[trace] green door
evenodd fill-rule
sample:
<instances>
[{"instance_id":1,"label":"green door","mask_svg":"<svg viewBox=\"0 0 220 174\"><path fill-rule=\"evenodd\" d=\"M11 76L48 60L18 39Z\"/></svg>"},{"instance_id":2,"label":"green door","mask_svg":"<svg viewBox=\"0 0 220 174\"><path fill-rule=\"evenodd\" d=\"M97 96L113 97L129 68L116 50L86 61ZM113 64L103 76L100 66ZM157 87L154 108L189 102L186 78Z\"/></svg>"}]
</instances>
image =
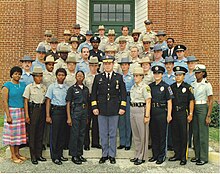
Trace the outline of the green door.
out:
<instances>
[{"instance_id":1,"label":"green door","mask_svg":"<svg viewBox=\"0 0 220 174\"><path fill-rule=\"evenodd\" d=\"M121 26L125 25L130 27L129 28L130 32L131 33L134 26L135 11L134 10L135 4L134 0L110 0L112 1L106 0L90 0L90 28L93 32L97 33L99 31L97 30L99 25L104 25L106 29L106 33L107 33L109 29L114 29L118 36L122 35L121 34Z\"/></svg>"}]
</instances>

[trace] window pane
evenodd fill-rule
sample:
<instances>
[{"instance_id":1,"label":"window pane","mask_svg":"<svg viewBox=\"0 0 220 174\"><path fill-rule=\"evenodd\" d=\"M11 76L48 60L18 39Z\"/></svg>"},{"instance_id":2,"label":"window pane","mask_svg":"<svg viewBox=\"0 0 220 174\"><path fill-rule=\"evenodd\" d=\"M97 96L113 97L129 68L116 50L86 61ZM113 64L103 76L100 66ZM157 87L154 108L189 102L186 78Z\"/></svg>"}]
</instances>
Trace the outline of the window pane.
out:
<instances>
[{"instance_id":1,"label":"window pane","mask_svg":"<svg viewBox=\"0 0 220 174\"><path fill-rule=\"evenodd\" d=\"M108 4L102 4L102 12L108 12Z\"/></svg>"},{"instance_id":2,"label":"window pane","mask_svg":"<svg viewBox=\"0 0 220 174\"><path fill-rule=\"evenodd\" d=\"M100 21L100 13L94 13L94 21Z\"/></svg>"},{"instance_id":3,"label":"window pane","mask_svg":"<svg viewBox=\"0 0 220 174\"><path fill-rule=\"evenodd\" d=\"M115 13L109 13L109 21L115 21Z\"/></svg>"},{"instance_id":4,"label":"window pane","mask_svg":"<svg viewBox=\"0 0 220 174\"><path fill-rule=\"evenodd\" d=\"M130 4L124 4L124 12L130 12Z\"/></svg>"},{"instance_id":5,"label":"window pane","mask_svg":"<svg viewBox=\"0 0 220 174\"><path fill-rule=\"evenodd\" d=\"M117 4L116 9L117 12L123 12L123 5L121 4Z\"/></svg>"},{"instance_id":6,"label":"window pane","mask_svg":"<svg viewBox=\"0 0 220 174\"><path fill-rule=\"evenodd\" d=\"M101 21L108 21L108 13L101 13Z\"/></svg>"},{"instance_id":7,"label":"window pane","mask_svg":"<svg viewBox=\"0 0 220 174\"><path fill-rule=\"evenodd\" d=\"M100 12L100 4L94 4L94 12Z\"/></svg>"},{"instance_id":8,"label":"window pane","mask_svg":"<svg viewBox=\"0 0 220 174\"><path fill-rule=\"evenodd\" d=\"M123 21L123 13L116 13L116 21Z\"/></svg>"},{"instance_id":9,"label":"window pane","mask_svg":"<svg viewBox=\"0 0 220 174\"><path fill-rule=\"evenodd\" d=\"M124 21L130 21L130 13L124 13Z\"/></svg>"},{"instance_id":10,"label":"window pane","mask_svg":"<svg viewBox=\"0 0 220 174\"><path fill-rule=\"evenodd\" d=\"M109 4L109 12L115 12L115 4Z\"/></svg>"}]
</instances>

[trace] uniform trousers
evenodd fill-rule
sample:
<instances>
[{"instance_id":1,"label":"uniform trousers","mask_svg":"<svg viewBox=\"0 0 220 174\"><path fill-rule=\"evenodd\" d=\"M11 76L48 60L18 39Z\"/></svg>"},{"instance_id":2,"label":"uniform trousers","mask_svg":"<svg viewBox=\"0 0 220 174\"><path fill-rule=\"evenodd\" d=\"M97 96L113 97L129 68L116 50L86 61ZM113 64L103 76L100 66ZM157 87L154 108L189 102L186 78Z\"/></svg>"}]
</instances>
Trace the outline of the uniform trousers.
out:
<instances>
[{"instance_id":1,"label":"uniform trousers","mask_svg":"<svg viewBox=\"0 0 220 174\"><path fill-rule=\"evenodd\" d=\"M99 130L101 142L102 150L102 157L109 157L107 156L115 157L116 155L116 147L117 133L118 121L119 117L118 115L114 116L107 116L99 115L98 118Z\"/></svg>"},{"instance_id":2,"label":"uniform trousers","mask_svg":"<svg viewBox=\"0 0 220 174\"><path fill-rule=\"evenodd\" d=\"M167 133L167 111L163 108L156 107L152 107L151 110L150 128L152 144L152 148L153 158L162 161L164 161L166 156L166 152L167 138L166 139Z\"/></svg>"},{"instance_id":3,"label":"uniform trousers","mask_svg":"<svg viewBox=\"0 0 220 174\"><path fill-rule=\"evenodd\" d=\"M186 110L178 111L173 110L172 115L172 122L171 122L173 141L173 146L175 154L175 157L181 160L186 160L187 141L187 114Z\"/></svg>"},{"instance_id":4,"label":"uniform trousers","mask_svg":"<svg viewBox=\"0 0 220 174\"><path fill-rule=\"evenodd\" d=\"M127 147L130 147L131 145L131 131L130 114L130 96L127 96L126 109L126 111L124 115L119 117L119 124L118 122L120 141L120 145Z\"/></svg>"},{"instance_id":5,"label":"uniform trousers","mask_svg":"<svg viewBox=\"0 0 220 174\"><path fill-rule=\"evenodd\" d=\"M137 158L141 160L145 160L147 159L148 151L148 145L149 127L149 123L144 124L144 119L145 107L132 107L130 108L131 112L131 124L133 140L135 145L135 158Z\"/></svg>"},{"instance_id":6,"label":"uniform trousers","mask_svg":"<svg viewBox=\"0 0 220 174\"><path fill-rule=\"evenodd\" d=\"M52 123L50 127L50 149L51 159L55 160L56 159L60 159L63 155L63 151L65 144L65 127L67 119L66 110L65 108L61 109L56 109L52 107L51 110Z\"/></svg>"},{"instance_id":7,"label":"uniform trousers","mask_svg":"<svg viewBox=\"0 0 220 174\"><path fill-rule=\"evenodd\" d=\"M45 104L40 105L42 106L29 106L29 115L30 119L29 134L29 143L30 153L31 159L35 159L41 157L42 155L42 150L43 138L44 128L46 120L45 108Z\"/></svg>"},{"instance_id":8,"label":"uniform trousers","mask_svg":"<svg viewBox=\"0 0 220 174\"><path fill-rule=\"evenodd\" d=\"M208 110L208 105L206 104L196 104L195 106L193 120L193 140L195 151L195 157L203 161L209 162L208 161L208 156L209 138L209 126L206 125L206 118Z\"/></svg>"},{"instance_id":9,"label":"uniform trousers","mask_svg":"<svg viewBox=\"0 0 220 174\"><path fill-rule=\"evenodd\" d=\"M69 155L73 157L79 156L83 155L83 147L85 136L86 127L86 123L88 115L88 109L86 108L80 107L82 106L76 106L71 112L72 125L70 128L70 132L69 149Z\"/></svg>"}]
</instances>

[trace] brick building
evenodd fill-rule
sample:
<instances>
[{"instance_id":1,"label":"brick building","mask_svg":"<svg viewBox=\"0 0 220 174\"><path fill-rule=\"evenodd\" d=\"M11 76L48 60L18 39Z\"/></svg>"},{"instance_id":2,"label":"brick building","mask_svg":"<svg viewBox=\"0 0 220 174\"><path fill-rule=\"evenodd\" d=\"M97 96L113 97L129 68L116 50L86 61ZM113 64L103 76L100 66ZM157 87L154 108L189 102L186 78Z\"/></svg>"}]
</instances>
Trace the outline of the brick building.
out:
<instances>
[{"instance_id":1,"label":"brick building","mask_svg":"<svg viewBox=\"0 0 220 174\"><path fill-rule=\"evenodd\" d=\"M118 32L121 25L127 25L131 28L138 28L144 32L144 26L143 21L148 18L154 22L154 31L162 30L166 31L168 37L174 37L177 43L181 43L187 46L187 55L194 55L203 63L207 66L208 72L208 79L212 84L214 88L214 100L219 100L219 0L130 0L55 0L2 0L0 2L0 85L2 86L3 82L9 80L9 71L12 66L19 64L19 59L26 55L31 55L34 59L36 46L43 38L43 34L46 29L51 29L53 33L61 42L64 29L68 29L72 30L73 23L80 23L82 27L82 33L91 28L94 33L99 24L103 24L108 28L115 28Z\"/></svg>"}]
</instances>

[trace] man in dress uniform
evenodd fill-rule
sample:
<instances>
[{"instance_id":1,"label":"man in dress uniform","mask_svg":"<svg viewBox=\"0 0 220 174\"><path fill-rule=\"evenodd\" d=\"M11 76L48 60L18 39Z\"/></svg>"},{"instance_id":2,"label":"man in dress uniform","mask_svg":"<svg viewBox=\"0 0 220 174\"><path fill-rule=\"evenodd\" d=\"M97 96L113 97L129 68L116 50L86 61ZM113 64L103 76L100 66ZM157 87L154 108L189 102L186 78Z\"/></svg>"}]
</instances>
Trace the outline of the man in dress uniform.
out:
<instances>
[{"instance_id":1,"label":"man in dress uniform","mask_svg":"<svg viewBox=\"0 0 220 174\"><path fill-rule=\"evenodd\" d=\"M91 38L90 41L92 45L93 49L91 50L90 51L90 56L97 57L98 57L99 62L101 62L101 58L106 54L104 52L98 49L100 42L101 41L99 37L94 36L94 37Z\"/></svg>"},{"instance_id":2,"label":"man in dress uniform","mask_svg":"<svg viewBox=\"0 0 220 174\"><path fill-rule=\"evenodd\" d=\"M166 40L166 33L163 31L157 31L159 32L155 35L158 37L158 43L157 44L161 46L163 52L164 51L168 49L168 48Z\"/></svg>"},{"instance_id":3,"label":"man in dress uniform","mask_svg":"<svg viewBox=\"0 0 220 174\"><path fill-rule=\"evenodd\" d=\"M122 75L118 74L113 71L114 57L110 56L103 57L104 72L95 76L92 88L91 103L94 115L98 115L99 131L101 140L102 150L102 156L98 163L105 163L109 159L111 164L115 164L116 162L115 158L116 154L116 138L117 130L119 115L124 115L126 108L126 98L127 98L125 86Z\"/></svg>"},{"instance_id":4,"label":"man in dress uniform","mask_svg":"<svg viewBox=\"0 0 220 174\"><path fill-rule=\"evenodd\" d=\"M159 64L152 67L152 72L153 70L154 76L155 82L154 82L149 85L151 89L152 100L151 105L151 111L150 128L152 144L152 152L153 156L149 160L149 162L153 162L156 161L156 164L161 164L165 161L166 155L166 143L167 127L167 123L169 123L172 119L171 113L172 107L172 103L173 93L169 85L162 81L162 77L164 72L165 72L165 67L164 69L163 64Z\"/></svg>"},{"instance_id":5,"label":"man in dress uniform","mask_svg":"<svg viewBox=\"0 0 220 174\"><path fill-rule=\"evenodd\" d=\"M177 58L174 64L174 66L183 66L188 69L187 64L187 60L185 56L185 50L187 49L186 46L182 45L176 45L174 48L175 51L177 55Z\"/></svg>"},{"instance_id":6,"label":"man in dress uniform","mask_svg":"<svg viewBox=\"0 0 220 174\"><path fill-rule=\"evenodd\" d=\"M74 24L73 27L73 31L74 35L73 33L72 37L77 37L79 42L79 44L80 44L86 41L86 39L84 35L80 33L80 28L81 30L80 24Z\"/></svg>"},{"instance_id":7,"label":"man in dress uniform","mask_svg":"<svg viewBox=\"0 0 220 174\"><path fill-rule=\"evenodd\" d=\"M102 50L102 45L105 45L107 43L108 39L107 35L106 37L105 34L105 27L102 25L101 24L98 28L98 30L99 36L97 37L99 37L101 41L100 42L99 48L97 49L101 49L99 50L103 51L105 50Z\"/></svg>"},{"instance_id":8,"label":"man in dress uniform","mask_svg":"<svg viewBox=\"0 0 220 174\"><path fill-rule=\"evenodd\" d=\"M170 86L174 94L174 98L172 102L172 123L171 121L173 140L173 145L175 154L173 157L169 158L169 161L175 161L180 160L180 165L185 165L187 162L186 156L187 146L187 124L192 121L194 106L194 98L192 88L190 85L184 82L185 73L188 72L186 68L181 66L177 66L172 70L174 70L176 78L176 82Z\"/></svg>"}]
</instances>

